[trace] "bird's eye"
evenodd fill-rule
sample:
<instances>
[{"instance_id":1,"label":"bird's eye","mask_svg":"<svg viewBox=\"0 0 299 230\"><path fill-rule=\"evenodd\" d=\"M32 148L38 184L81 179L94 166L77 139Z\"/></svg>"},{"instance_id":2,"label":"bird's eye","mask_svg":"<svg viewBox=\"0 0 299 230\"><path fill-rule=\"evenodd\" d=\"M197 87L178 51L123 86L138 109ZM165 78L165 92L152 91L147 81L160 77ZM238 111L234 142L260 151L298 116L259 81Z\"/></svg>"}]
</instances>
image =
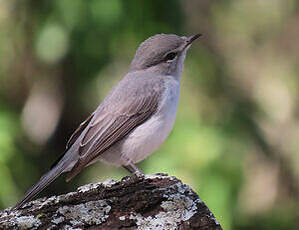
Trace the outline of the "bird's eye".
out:
<instances>
[{"instance_id":1,"label":"bird's eye","mask_svg":"<svg viewBox=\"0 0 299 230\"><path fill-rule=\"evenodd\" d=\"M176 56L178 54L175 52L171 52L167 54L165 58L166 62L167 61L173 60Z\"/></svg>"}]
</instances>

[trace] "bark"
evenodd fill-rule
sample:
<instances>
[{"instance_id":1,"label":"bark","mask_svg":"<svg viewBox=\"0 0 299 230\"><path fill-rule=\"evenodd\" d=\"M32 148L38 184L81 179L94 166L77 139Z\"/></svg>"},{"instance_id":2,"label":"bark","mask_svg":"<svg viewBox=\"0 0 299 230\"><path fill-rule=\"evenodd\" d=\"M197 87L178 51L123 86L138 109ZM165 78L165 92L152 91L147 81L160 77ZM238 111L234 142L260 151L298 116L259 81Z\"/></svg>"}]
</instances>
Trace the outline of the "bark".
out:
<instances>
[{"instance_id":1,"label":"bark","mask_svg":"<svg viewBox=\"0 0 299 230\"><path fill-rule=\"evenodd\" d=\"M179 179L162 174L155 175L147 175L143 177L126 177L119 181L111 180L93 184L88 184L79 188L74 192L62 195L39 199L25 204L21 209L16 211L9 208L0 212L0 229L88 229L92 230L99 229L124 229L128 230L135 229L191 229L218 230L222 229L220 225L208 208L199 198L197 194L187 185L183 184Z\"/></svg>"}]
</instances>

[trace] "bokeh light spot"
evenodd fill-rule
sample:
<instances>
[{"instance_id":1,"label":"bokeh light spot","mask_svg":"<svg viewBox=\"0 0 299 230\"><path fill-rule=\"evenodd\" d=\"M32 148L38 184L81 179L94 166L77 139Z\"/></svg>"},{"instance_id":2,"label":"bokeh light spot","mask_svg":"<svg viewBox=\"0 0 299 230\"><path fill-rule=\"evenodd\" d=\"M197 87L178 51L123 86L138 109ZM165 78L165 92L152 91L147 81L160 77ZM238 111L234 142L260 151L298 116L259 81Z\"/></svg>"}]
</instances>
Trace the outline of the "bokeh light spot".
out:
<instances>
[{"instance_id":1,"label":"bokeh light spot","mask_svg":"<svg viewBox=\"0 0 299 230\"><path fill-rule=\"evenodd\" d=\"M42 29L38 35L38 36L36 44L36 51L39 58L44 61L48 63L52 63L57 62L63 58L67 52L68 48L68 41L69 43L67 32L60 26L56 24L48 24Z\"/></svg>"}]
</instances>

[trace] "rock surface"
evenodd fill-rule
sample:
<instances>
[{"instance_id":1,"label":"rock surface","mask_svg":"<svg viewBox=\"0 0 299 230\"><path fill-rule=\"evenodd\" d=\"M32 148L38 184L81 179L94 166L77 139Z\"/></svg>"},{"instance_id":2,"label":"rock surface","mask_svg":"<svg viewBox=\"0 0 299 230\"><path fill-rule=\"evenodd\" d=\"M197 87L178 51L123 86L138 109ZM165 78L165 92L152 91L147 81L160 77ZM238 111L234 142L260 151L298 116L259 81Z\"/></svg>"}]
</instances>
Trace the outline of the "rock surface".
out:
<instances>
[{"instance_id":1,"label":"rock surface","mask_svg":"<svg viewBox=\"0 0 299 230\"><path fill-rule=\"evenodd\" d=\"M138 178L134 177L126 177L119 181L110 180L92 184L88 184L77 189L77 191L62 195L39 199L26 204L19 210L12 210L9 208L0 212L0 229L72 229L76 230L83 229L155 229L159 230L166 229L193 229L218 230L222 229L220 225L205 204L200 200L198 196L190 187L174 177L163 174L147 175Z\"/></svg>"}]
</instances>

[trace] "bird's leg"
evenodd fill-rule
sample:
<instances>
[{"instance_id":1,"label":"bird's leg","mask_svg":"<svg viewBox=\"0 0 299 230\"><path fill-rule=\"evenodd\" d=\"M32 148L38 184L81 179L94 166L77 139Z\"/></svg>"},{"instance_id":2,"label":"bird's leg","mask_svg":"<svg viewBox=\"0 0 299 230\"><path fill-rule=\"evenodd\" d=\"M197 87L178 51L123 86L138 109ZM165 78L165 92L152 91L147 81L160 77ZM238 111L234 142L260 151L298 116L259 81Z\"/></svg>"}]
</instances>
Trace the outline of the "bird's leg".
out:
<instances>
[{"instance_id":1,"label":"bird's leg","mask_svg":"<svg viewBox=\"0 0 299 230\"><path fill-rule=\"evenodd\" d=\"M127 165L122 165L123 169L124 168L132 174L133 176L140 177L144 176L144 174L131 160L127 160L128 165L127 163Z\"/></svg>"}]
</instances>

